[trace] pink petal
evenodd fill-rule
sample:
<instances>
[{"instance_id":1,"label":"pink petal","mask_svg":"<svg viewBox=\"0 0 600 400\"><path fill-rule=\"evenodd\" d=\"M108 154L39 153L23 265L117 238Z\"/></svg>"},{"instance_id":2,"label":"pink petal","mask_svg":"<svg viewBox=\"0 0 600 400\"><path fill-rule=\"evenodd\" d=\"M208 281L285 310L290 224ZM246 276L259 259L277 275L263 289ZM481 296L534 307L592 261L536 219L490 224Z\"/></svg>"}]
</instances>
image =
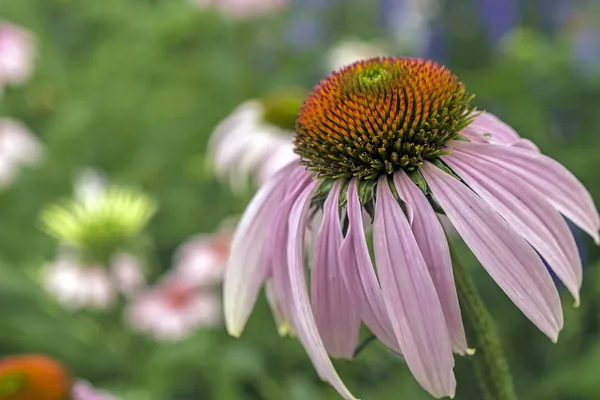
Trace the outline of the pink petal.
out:
<instances>
[{"instance_id":1,"label":"pink petal","mask_svg":"<svg viewBox=\"0 0 600 400\"><path fill-rule=\"evenodd\" d=\"M315 367L320 377L331 384L345 400L356 400L345 386L338 375L329 358L319 333L311 307L306 285L304 258L304 239L310 200L316 185L313 183L302 192L293 206L289 218L288 258L289 268L287 272L291 291L291 306L294 325L299 339L305 348Z\"/></svg>"},{"instance_id":2,"label":"pink petal","mask_svg":"<svg viewBox=\"0 0 600 400\"><path fill-rule=\"evenodd\" d=\"M508 171L491 163L463 153L456 153L443 158L453 170L495 211L508 222L511 228L531 244L546 261L573 295L577 304L579 300L579 291L582 281L582 268L575 241L565 221L549 202L530 186Z\"/></svg>"},{"instance_id":3,"label":"pink petal","mask_svg":"<svg viewBox=\"0 0 600 400\"><path fill-rule=\"evenodd\" d=\"M394 174L395 186L400 198L404 201L407 207L413 210L414 218L411 226L414 236L425 261L440 301L453 348L454 351L463 355L467 349L467 345L453 274L450 254L448 244L444 232L435 212L424 194L403 171Z\"/></svg>"},{"instance_id":4,"label":"pink petal","mask_svg":"<svg viewBox=\"0 0 600 400\"><path fill-rule=\"evenodd\" d=\"M488 140L492 143L497 143L507 145L512 145L520 139L519 135L515 130L491 113L485 112L485 113L478 115L471 124L466 127L461 133L466 137L475 139L475 141L481 141L481 137L486 138L489 136Z\"/></svg>"},{"instance_id":5,"label":"pink petal","mask_svg":"<svg viewBox=\"0 0 600 400\"><path fill-rule=\"evenodd\" d=\"M343 266L342 274L350 292L353 293L353 304L360 312L361 317L372 332L388 347L396 353L400 353L401 351L389 318L379 283L373 267L365 236L361 211L361 207L358 196L357 179L352 179L349 185L347 195L348 230L340 250L340 259Z\"/></svg>"},{"instance_id":6,"label":"pink petal","mask_svg":"<svg viewBox=\"0 0 600 400\"><path fill-rule=\"evenodd\" d=\"M538 146L530 140L528 139L520 139L511 146L516 147L536 152L536 153L540 153L540 150Z\"/></svg>"},{"instance_id":7,"label":"pink petal","mask_svg":"<svg viewBox=\"0 0 600 400\"><path fill-rule=\"evenodd\" d=\"M539 257L531 247L509 227L507 223L488 207L477 195L461 182L427 162L421 170L435 198L463 239L490 275L522 312L543 332L555 342L563 323L563 315L558 293L547 270Z\"/></svg>"},{"instance_id":8,"label":"pink petal","mask_svg":"<svg viewBox=\"0 0 600 400\"><path fill-rule=\"evenodd\" d=\"M451 147L456 151L474 156L491 162L513 173L540 192L556 209L593 237L596 243L600 243L600 237L598 233L600 226L600 219L592 198L589 193L573 174L558 162L546 156L517 148L484 145L475 143L469 143L454 141Z\"/></svg>"},{"instance_id":9,"label":"pink petal","mask_svg":"<svg viewBox=\"0 0 600 400\"><path fill-rule=\"evenodd\" d=\"M378 181L374 228L374 252L384 298L395 333L408 366L419 383L431 394L436 397L454 396L456 383L453 372L454 361L450 342L440 302L425 262L416 242L406 217L389 189L386 175Z\"/></svg>"},{"instance_id":10,"label":"pink petal","mask_svg":"<svg viewBox=\"0 0 600 400\"><path fill-rule=\"evenodd\" d=\"M279 206L276 215L271 224L271 230L268 242L269 246L265 249L270 255L269 263L272 280L272 295L277 303L281 312L283 318L288 321L292 321L293 319L291 304L292 303L288 269L289 270L287 249L289 230L289 216L292 208L297 199L311 181L310 175L300 167L301 173L309 180L303 179L296 180L293 175L288 177L295 183L289 185L287 189L287 194Z\"/></svg>"},{"instance_id":11,"label":"pink petal","mask_svg":"<svg viewBox=\"0 0 600 400\"><path fill-rule=\"evenodd\" d=\"M266 248L270 232L270 226L273 221L277 208L286 194L287 187L286 183L290 177L298 176L298 170L306 174L302 168L294 164L290 164L284 168L260 189L249 205L238 226L232 240L230 256L225 274L224 287L224 310L226 326L230 334L237 337L241 335L250 313L253 308L260 289L269 272L269 253Z\"/></svg>"},{"instance_id":12,"label":"pink petal","mask_svg":"<svg viewBox=\"0 0 600 400\"><path fill-rule=\"evenodd\" d=\"M325 202L324 207L322 224L317 235L312 264L311 277L311 293L312 305L316 323L327 351L333 357L352 359L359 338L360 318L357 309L348 306L351 301L351 295L342 278L342 269L347 267L339 259L339 252L343 237L339 214L339 196L340 184L338 180L333 186Z\"/></svg>"},{"instance_id":13,"label":"pink petal","mask_svg":"<svg viewBox=\"0 0 600 400\"><path fill-rule=\"evenodd\" d=\"M285 336L289 334L293 334L293 330L287 317L279 301L275 290L273 280L268 280L265 286L266 297L277 325L278 332L281 336Z\"/></svg>"}]
</instances>

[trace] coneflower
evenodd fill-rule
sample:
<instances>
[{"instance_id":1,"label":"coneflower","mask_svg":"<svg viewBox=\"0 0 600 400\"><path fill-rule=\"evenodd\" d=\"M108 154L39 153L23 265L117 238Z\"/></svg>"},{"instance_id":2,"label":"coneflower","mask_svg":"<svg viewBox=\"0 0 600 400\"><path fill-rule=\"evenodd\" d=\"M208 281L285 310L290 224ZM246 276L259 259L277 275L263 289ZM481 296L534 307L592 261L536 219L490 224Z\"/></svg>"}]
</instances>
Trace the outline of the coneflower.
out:
<instances>
[{"instance_id":1,"label":"coneflower","mask_svg":"<svg viewBox=\"0 0 600 400\"><path fill-rule=\"evenodd\" d=\"M378 58L354 63L323 80L307 98L298 117L294 139L298 159L287 165L263 186L249 206L234 235L224 289L225 320L230 334L240 336L263 283L276 315L294 330L322 379L330 383L345 399L354 399L331 364L330 357L351 358L356 350L362 321L388 348L403 355L416 380L434 397L455 396L454 353L465 354L467 347L448 243L437 216L443 212L483 266L513 302L551 341L556 341L564 320L557 290L542 260L542 256L578 302L582 275L576 244L561 213L598 241L599 217L589 192L564 166L538 152L537 148L496 117L476 110L464 85L448 69L431 61L401 58ZM307 227L321 214L322 220L314 241L307 238ZM362 217L371 215L373 238L368 241ZM309 273L310 296L305 274Z\"/></svg>"},{"instance_id":2,"label":"coneflower","mask_svg":"<svg viewBox=\"0 0 600 400\"><path fill-rule=\"evenodd\" d=\"M63 400L69 398L72 382L70 375L62 365L54 360L44 355L31 354L6 357L0 359L0 399L7 400Z\"/></svg>"},{"instance_id":3,"label":"coneflower","mask_svg":"<svg viewBox=\"0 0 600 400\"><path fill-rule=\"evenodd\" d=\"M48 356L41 354L22 354L0 358L0 400L117 400L112 396L96 389L88 382L80 379L75 379L60 362Z\"/></svg>"},{"instance_id":4,"label":"coneflower","mask_svg":"<svg viewBox=\"0 0 600 400\"><path fill-rule=\"evenodd\" d=\"M306 94L304 90L297 88L288 88L269 93L260 99L247 100L240 105L216 127L210 138L208 156L212 167L217 177L223 180L228 179L233 192L242 193L248 189L248 180L261 185L281 168L296 158L293 150L292 133L299 109Z\"/></svg>"}]
</instances>

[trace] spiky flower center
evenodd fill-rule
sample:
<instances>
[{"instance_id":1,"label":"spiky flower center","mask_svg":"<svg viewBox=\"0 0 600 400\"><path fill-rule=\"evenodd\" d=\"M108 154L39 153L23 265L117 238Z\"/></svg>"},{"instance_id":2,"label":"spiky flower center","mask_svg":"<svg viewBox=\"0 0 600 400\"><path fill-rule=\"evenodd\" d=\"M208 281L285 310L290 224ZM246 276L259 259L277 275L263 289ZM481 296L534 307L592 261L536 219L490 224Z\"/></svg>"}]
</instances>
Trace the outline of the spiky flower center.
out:
<instances>
[{"instance_id":1,"label":"spiky flower center","mask_svg":"<svg viewBox=\"0 0 600 400\"><path fill-rule=\"evenodd\" d=\"M470 104L471 96L466 91L464 86L449 70L432 61L403 58L375 58L352 64L333 74L321 82L303 103L296 126L294 143L303 163L320 175L337 178L355 176L367 179L374 179L383 174L390 174L398 169L412 170L422 165L423 161L436 158L444 153L444 144L457 137L459 132L471 122L470 114L474 109Z\"/></svg>"}]
</instances>

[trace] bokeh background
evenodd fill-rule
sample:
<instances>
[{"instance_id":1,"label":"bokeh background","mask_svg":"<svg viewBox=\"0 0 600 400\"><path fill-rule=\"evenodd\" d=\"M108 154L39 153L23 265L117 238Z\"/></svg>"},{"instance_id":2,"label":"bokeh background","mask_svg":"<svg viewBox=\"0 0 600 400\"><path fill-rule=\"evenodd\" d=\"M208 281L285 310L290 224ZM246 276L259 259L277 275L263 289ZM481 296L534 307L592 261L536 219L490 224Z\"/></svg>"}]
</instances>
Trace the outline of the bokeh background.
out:
<instances>
[{"instance_id":1,"label":"bokeh background","mask_svg":"<svg viewBox=\"0 0 600 400\"><path fill-rule=\"evenodd\" d=\"M280 338L265 300L261 298L242 339L229 338L220 320L220 282L229 234L259 183L255 178L243 187L219 178L208 143L214 128L248 99L264 99L287 88L310 88L337 66L357 58L377 54L427 57L445 64L465 82L479 107L493 112L570 169L600 202L600 3L593 0L262 0L0 0L0 166L3 177L0 192L0 356L40 352L61 361L74 375L122 400L322 400L339 398L333 389L319 380L301 346L293 337ZM600 253L589 238L575 230L585 267L581 306L576 309L564 289L565 327L557 344L552 344L528 322L491 282L471 256L464 254L496 320L521 400L600 400ZM40 216L65 199L101 199L109 185L132 187L148 204L147 220L140 219L138 229L97 258L49 233L53 226ZM401 359L373 342L353 361L335 362L350 388L364 400L430 399L410 375ZM13 80L2 67L2 51L17 51L2 42L2 28L18 32L28 45L12 56L31 63L31 70ZM458 399L482 399L468 361L457 357ZM177 287L175 271L204 268L206 281L193 289ZM129 262L129 289L120 289L112 271L118 254ZM168 315L194 300L192 322ZM126 208L114 214L124 218L132 212ZM173 307L160 308L161 299ZM233 174L244 172L233 164ZM252 152L252 140L244 151Z\"/></svg>"}]
</instances>

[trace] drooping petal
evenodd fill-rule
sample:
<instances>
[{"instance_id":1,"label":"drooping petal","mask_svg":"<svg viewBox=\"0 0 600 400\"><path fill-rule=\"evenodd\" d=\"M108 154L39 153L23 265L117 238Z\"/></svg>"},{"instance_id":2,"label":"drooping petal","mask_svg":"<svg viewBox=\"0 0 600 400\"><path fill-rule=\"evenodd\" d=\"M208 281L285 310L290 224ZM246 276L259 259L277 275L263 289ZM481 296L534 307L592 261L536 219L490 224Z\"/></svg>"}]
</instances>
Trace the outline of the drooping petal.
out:
<instances>
[{"instance_id":1,"label":"drooping petal","mask_svg":"<svg viewBox=\"0 0 600 400\"><path fill-rule=\"evenodd\" d=\"M513 173L540 192L556 209L593 237L596 243L600 243L600 236L598 232L600 228L600 217L590 194L574 175L558 162L546 156L514 147L492 146L482 144L453 141L451 146L453 150L468 154L478 158L487 160Z\"/></svg>"},{"instance_id":2,"label":"drooping petal","mask_svg":"<svg viewBox=\"0 0 600 400\"><path fill-rule=\"evenodd\" d=\"M549 202L529 185L510 172L490 162L462 153L454 153L443 158L447 163L469 186L522 237L529 242L548 263L575 298L577 304L579 300L579 291L582 281L582 268L580 258L569 256L577 253L577 247L574 238L565 221Z\"/></svg>"},{"instance_id":3,"label":"drooping petal","mask_svg":"<svg viewBox=\"0 0 600 400\"><path fill-rule=\"evenodd\" d=\"M284 168L260 189L249 205L239 224L232 240L230 256L225 274L224 287L224 311L226 325L229 333L234 336L240 336L253 307L260 289L269 272L269 253L265 250L268 240L271 227L277 208L286 194L287 186L286 182L299 168L303 173L303 168L292 163Z\"/></svg>"},{"instance_id":4,"label":"drooping petal","mask_svg":"<svg viewBox=\"0 0 600 400\"><path fill-rule=\"evenodd\" d=\"M357 180L353 179L348 186L347 197L348 229L340 250L341 265L343 265L342 273L348 289L353 295L353 303L360 311L361 318L377 338L393 351L400 353L401 351L389 318L381 290L371 259L365 236L360 202L358 197Z\"/></svg>"},{"instance_id":5,"label":"drooping petal","mask_svg":"<svg viewBox=\"0 0 600 400\"><path fill-rule=\"evenodd\" d=\"M374 227L374 248L376 263L380 278L383 295L393 327L408 366L419 383L431 394L436 397L454 396L456 383L453 372L454 362L451 345L443 313L437 293L407 219L398 203L391 193L385 176L378 181Z\"/></svg>"},{"instance_id":6,"label":"drooping petal","mask_svg":"<svg viewBox=\"0 0 600 400\"><path fill-rule=\"evenodd\" d=\"M411 226L414 236L425 261L440 301L454 352L464 355L467 350L467 345L456 288L454 281L450 254L446 236L433 208L424 194L411 180L405 172L401 171L394 174L394 181L397 192L408 208L412 209L414 217Z\"/></svg>"},{"instance_id":7,"label":"drooping petal","mask_svg":"<svg viewBox=\"0 0 600 400\"><path fill-rule=\"evenodd\" d=\"M276 323L278 332L280 336L293 335L294 333L289 321L280 303L276 294L273 281L271 280L266 282L265 289L266 297Z\"/></svg>"},{"instance_id":8,"label":"drooping petal","mask_svg":"<svg viewBox=\"0 0 600 400\"><path fill-rule=\"evenodd\" d=\"M283 319L293 324L293 315L290 283L289 278L289 274L288 253L287 246L289 234L289 216L292 208L298 197L309 184L312 180L309 174L301 168L300 172L304 178L296 179L293 175L289 176L292 182L286 189L287 193L279 206L275 216L271 224L271 231L267 242L271 244L264 250L270 253L269 265L270 267L272 294L279 307Z\"/></svg>"},{"instance_id":9,"label":"drooping petal","mask_svg":"<svg viewBox=\"0 0 600 400\"><path fill-rule=\"evenodd\" d=\"M324 204L323 219L315 243L311 274L311 296L313 311L318 329L326 349L332 357L351 359L358 343L360 323L360 317L357 309L349 306L351 299L351 295L342 278L342 269L347 267L340 262L339 252L343 237L339 214L339 196L340 184L338 180L333 186Z\"/></svg>"},{"instance_id":10,"label":"drooping petal","mask_svg":"<svg viewBox=\"0 0 600 400\"><path fill-rule=\"evenodd\" d=\"M427 162L421 170L435 198L463 239L490 275L522 312L543 332L555 342L563 323L563 315L558 293L547 270L534 250L471 190L461 182Z\"/></svg>"},{"instance_id":11,"label":"drooping petal","mask_svg":"<svg viewBox=\"0 0 600 400\"><path fill-rule=\"evenodd\" d=\"M356 400L343 383L332 364L319 334L310 303L306 283L304 260L304 238L307 222L307 216L310 204L310 200L315 187L314 183L306 188L298 197L292 208L289 218L288 259L289 268L287 272L291 290L291 305L294 327L300 340L312 361L320 377L331 384L345 400Z\"/></svg>"}]
</instances>

